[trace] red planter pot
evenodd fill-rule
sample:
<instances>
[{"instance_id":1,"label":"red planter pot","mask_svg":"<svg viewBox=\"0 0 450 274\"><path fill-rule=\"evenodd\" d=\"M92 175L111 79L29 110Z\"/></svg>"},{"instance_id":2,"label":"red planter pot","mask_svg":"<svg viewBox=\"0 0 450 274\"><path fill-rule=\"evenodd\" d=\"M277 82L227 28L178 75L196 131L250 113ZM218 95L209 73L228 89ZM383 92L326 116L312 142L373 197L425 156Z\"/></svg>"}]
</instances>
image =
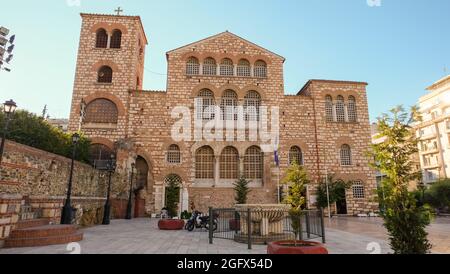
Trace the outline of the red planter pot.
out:
<instances>
[{"instance_id":1,"label":"red planter pot","mask_svg":"<svg viewBox=\"0 0 450 274\"><path fill-rule=\"evenodd\" d=\"M328 254L328 250L320 243L307 241L296 241L298 246L294 246L294 241L278 241L276 242L272 242L268 244L267 251L268 254Z\"/></svg>"},{"instance_id":2,"label":"red planter pot","mask_svg":"<svg viewBox=\"0 0 450 274\"><path fill-rule=\"evenodd\" d=\"M183 220L171 219L162 219L158 221L158 228L161 230L179 230L183 229L184 225L185 224Z\"/></svg>"}]
</instances>

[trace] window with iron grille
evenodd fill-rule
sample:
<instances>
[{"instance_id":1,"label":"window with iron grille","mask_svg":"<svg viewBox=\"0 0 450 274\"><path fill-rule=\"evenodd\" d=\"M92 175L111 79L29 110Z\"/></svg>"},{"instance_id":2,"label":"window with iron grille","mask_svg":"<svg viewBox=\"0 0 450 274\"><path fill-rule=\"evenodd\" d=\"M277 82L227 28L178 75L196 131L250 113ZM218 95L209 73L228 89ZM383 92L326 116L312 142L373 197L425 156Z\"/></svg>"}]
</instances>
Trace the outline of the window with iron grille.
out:
<instances>
[{"instance_id":1,"label":"window with iron grille","mask_svg":"<svg viewBox=\"0 0 450 274\"><path fill-rule=\"evenodd\" d=\"M360 181L355 181L352 186L353 198L358 199L364 199L365 197L364 184Z\"/></svg>"},{"instance_id":2,"label":"window with iron grille","mask_svg":"<svg viewBox=\"0 0 450 274\"><path fill-rule=\"evenodd\" d=\"M244 175L246 179L262 179L263 173L263 156L260 148L256 146L249 147L246 151L244 158Z\"/></svg>"},{"instance_id":3,"label":"window with iron grille","mask_svg":"<svg viewBox=\"0 0 450 274\"><path fill-rule=\"evenodd\" d=\"M110 48L121 48L122 32L119 30L114 30L112 34L110 44Z\"/></svg>"},{"instance_id":4,"label":"window with iron grille","mask_svg":"<svg viewBox=\"0 0 450 274\"><path fill-rule=\"evenodd\" d=\"M226 147L222 152L220 158L220 178L223 179L238 179L239 173L239 155L237 149L233 147Z\"/></svg>"},{"instance_id":5,"label":"window with iron grille","mask_svg":"<svg viewBox=\"0 0 450 274\"><path fill-rule=\"evenodd\" d=\"M265 62L260 60L256 62L255 61L254 70L254 77L258 77L262 78L267 77L267 66Z\"/></svg>"},{"instance_id":6,"label":"window with iron grille","mask_svg":"<svg viewBox=\"0 0 450 274\"><path fill-rule=\"evenodd\" d=\"M349 96L348 101L347 107L348 117L349 122L356 122L357 120L356 102L355 97L351 96Z\"/></svg>"},{"instance_id":7,"label":"window with iron grille","mask_svg":"<svg viewBox=\"0 0 450 274\"><path fill-rule=\"evenodd\" d=\"M223 59L220 65L220 75L223 76L233 76L234 74L234 65L231 59L225 58L227 59Z\"/></svg>"},{"instance_id":8,"label":"window with iron grille","mask_svg":"<svg viewBox=\"0 0 450 274\"><path fill-rule=\"evenodd\" d=\"M303 165L303 158L302 151L298 146L294 146L290 148L289 153L289 164L291 165L295 163L296 163L299 165Z\"/></svg>"},{"instance_id":9,"label":"window with iron grille","mask_svg":"<svg viewBox=\"0 0 450 274\"><path fill-rule=\"evenodd\" d=\"M232 90L226 90L223 95L221 101L222 120L237 120L237 112L236 108L238 103L238 98L236 93Z\"/></svg>"},{"instance_id":10,"label":"window with iron grille","mask_svg":"<svg viewBox=\"0 0 450 274\"><path fill-rule=\"evenodd\" d=\"M217 66L216 61L212 58L208 58L204 60L203 67L203 75L217 75Z\"/></svg>"},{"instance_id":11,"label":"window with iron grille","mask_svg":"<svg viewBox=\"0 0 450 274\"><path fill-rule=\"evenodd\" d=\"M113 151L106 146L102 144L92 144L89 149L90 158L90 162L94 167L99 168L101 169L106 168L106 162L107 164L110 160L113 153Z\"/></svg>"},{"instance_id":12,"label":"window with iron grille","mask_svg":"<svg viewBox=\"0 0 450 274\"><path fill-rule=\"evenodd\" d=\"M250 62L244 59L240 59L238 64L237 67L237 76L251 77L250 68Z\"/></svg>"},{"instance_id":13,"label":"window with iron grille","mask_svg":"<svg viewBox=\"0 0 450 274\"><path fill-rule=\"evenodd\" d=\"M98 83L112 83L112 79L113 73L112 69L108 66L103 66L99 69L98 74L98 80L97 78Z\"/></svg>"},{"instance_id":14,"label":"window with iron grille","mask_svg":"<svg viewBox=\"0 0 450 274\"><path fill-rule=\"evenodd\" d=\"M109 123L116 124L118 119L118 110L116 104L111 101L107 99L99 98L101 99L96 99L89 103L86 107L84 122L87 123Z\"/></svg>"},{"instance_id":15,"label":"window with iron grille","mask_svg":"<svg viewBox=\"0 0 450 274\"><path fill-rule=\"evenodd\" d=\"M351 166L352 164L351 149L349 145L345 144L343 146L342 144L340 151L340 155L341 165L344 166Z\"/></svg>"},{"instance_id":16,"label":"window with iron grille","mask_svg":"<svg viewBox=\"0 0 450 274\"><path fill-rule=\"evenodd\" d=\"M181 161L181 155L180 150L178 145L173 144L169 146L167 153L167 162L173 164L179 164Z\"/></svg>"},{"instance_id":17,"label":"window with iron grille","mask_svg":"<svg viewBox=\"0 0 450 274\"><path fill-rule=\"evenodd\" d=\"M329 95L328 94L325 98L325 103L326 121L328 122L332 122L334 121L333 112L333 101L331 96Z\"/></svg>"},{"instance_id":18,"label":"window with iron grille","mask_svg":"<svg viewBox=\"0 0 450 274\"><path fill-rule=\"evenodd\" d=\"M96 48L107 48L108 40L108 35L105 29L99 29L96 33Z\"/></svg>"},{"instance_id":19,"label":"window with iron grille","mask_svg":"<svg viewBox=\"0 0 450 274\"><path fill-rule=\"evenodd\" d=\"M214 153L212 148L208 146L205 146L200 148L196 151L195 158L195 178L198 179L214 179Z\"/></svg>"},{"instance_id":20,"label":"window with iron grille","mask_svg":"<svg viewBox=\"0 0 450 274\"><path fill-rule=\"evenodd\" d=\"M187 62L186 65L186 74L189 75L199 75L200 71L200 65L198 59L194 57L190 57Z\"/></svg>"},{"instance_id":21,"label":"window with iron grille","mask_svg":"<svg viewBox=\"0 0 450 274\"><path fill-rule=\"evenodd\" d=\"M201 120L214 120L215 118L215 104L214 95L212 91L207 89L202 89L199 93L198 97L196 98L198 106L201 109L198 109L197 118Z\"/></svg>"},{"instance_id":22,"label":"window with iron grille","mask_svg":"<svg viewBox=\"0 0 450 274\"><path fill-rule=\"evenodd\" d=\"M336 102L336 118L337 122L345 122L345 116L344 103L344 99L342 96L338 96Z\"/></svg>"},{"instance_id":23,"label":"window with iron grille","mask_svg":"<svg viewBox=\"0 0 450 274\"><path fill-rule=\"evenodd\" d=\"M254 91L249 91L245 97L244 100L244 113L245 111L244 119L247 121L259 121L260 117L260 112L261 98L258 92Z\"/></svg>"}]
</instances>

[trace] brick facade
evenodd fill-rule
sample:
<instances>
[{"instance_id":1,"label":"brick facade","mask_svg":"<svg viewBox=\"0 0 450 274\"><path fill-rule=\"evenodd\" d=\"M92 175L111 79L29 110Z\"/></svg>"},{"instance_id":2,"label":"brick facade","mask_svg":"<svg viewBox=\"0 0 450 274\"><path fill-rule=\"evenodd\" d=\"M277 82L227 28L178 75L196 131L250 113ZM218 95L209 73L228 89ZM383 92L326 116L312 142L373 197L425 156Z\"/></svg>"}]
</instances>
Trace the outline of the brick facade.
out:
<instances>
[{"instance_id":1,"label":"brick facade","mask_svg":"<svg viewBox=\"0 0 450 274\"><path fill-rule=\"evenodd\" d=\"M247 92L255 91L261 96L261 105L269 107L279 107L281 178L288 167L288 152L293 145L301 148L305 166L313 182L308 188L310 207L314 204L315 186L327 173L335 173L337 178L345 180L358 180L364 183L364 198L353 198L351 188L347 194L347 214L376 211L377 205L373 201L373 191L376 185L374 172L369 167L369 160L365 154L370 144L370 130L366 92L366 83L342 81L311 80L295 95L285 95L283 73L284 58L229 32L225 32L168 52L167 91L149 91L141 89L146 38L139 17L90 14L82 14L82 24L69 127L73 132L79 128L96 143L112 148L112 144L118 142L122 144L118 150L118 160L122 169L129 169L134 158L139 157L147 164L146 182L138 195L145 200L145 208L148 213L159 212L164 205L165 178L172 173L181 177L180 202L180 211L193 206L204 211L208 206L229 207L234 204L232 181L218 178L220 154L225 147L232 146L239 152L239 170L243 172L245 150L253 145L261 146L261 142L247 141L198 141L174 141L171 134L172 127L180 118L171 116L172 109L184 105L194 112L194 99L203 88L213 92L217 105L225 90L232 90L237 94L238 105L242 105ZM263 152L263 177L252 182L252 191L249 195L249 203L277 203L277 173L272 151ZM80 123L80 107L82 100L88 103L100 97L114 102L118 110L117 124L98 123ZM346 99L350 96L355 97L357 118L356 122L326 122L325 98L328 94L335 100L340 95ZM225 58L230 59L234 65L232 76L206 75L187 75L186 63L190 57L196 57L201 65L206 58L212 58L219 64ZM195 151L206 144L214 150L214 179L208 180L195 179ZM109 32L118 28L123 32L121 49L96 48L96 31L102 28ZM96 82L97 72L102 65L107 65L113 69L113 83L101 84ZM180 164L169 164L166 159L167 150L172 143L180 147L181 159ZM351 147L351 166L340 166L340 148L344 143ZM250 76L235 76L240 59L246 59L250 64ZM254 72L259 60L266 64L267 75L262 77ZM345 107L346 118L349 110Z\"/></svg>"}]
</instances>

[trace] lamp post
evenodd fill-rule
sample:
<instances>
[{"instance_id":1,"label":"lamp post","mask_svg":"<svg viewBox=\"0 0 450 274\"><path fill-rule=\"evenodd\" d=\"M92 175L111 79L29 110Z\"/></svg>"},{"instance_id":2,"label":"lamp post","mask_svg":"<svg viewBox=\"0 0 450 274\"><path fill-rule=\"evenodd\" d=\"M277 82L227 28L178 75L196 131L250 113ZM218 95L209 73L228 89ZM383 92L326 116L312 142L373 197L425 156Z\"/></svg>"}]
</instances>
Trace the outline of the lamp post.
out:
<instances>
[{"instance_id":1,"label":"lamp post","mask_svg":"<svg viewBox=\"0 0 450 274\"><path fill-rule=\"evenodd\" d=\"M2 139L0 147L0 165L1 165L3 153L4 151L5 142L7 134L8 126L11 119L12 113L13 115L15 111L17 106L16 104L13 100L9 100L4 103L4 112L6 117L4 126Z\"/></svg>"},{"instance_id":2,"label":"lamp post","mask_svg":"<svg viewBox=\"0 0 450 274\"><path fill-rule=\"evenodd\" d=\"M74 160L76 156L76 150L77 144L79 141L80 137L78 133L74 133L72 136L72 144L73 148L72 151L71 166L70 170L68 186L67 195L64 206L63 207L61 215L61 224L71 224L72 222L72 212L71 201L72 183L74 164Z\"/></svg>"},{"instance_id":3,"label":"lamp post","mask_svg":"<svg viewBox=\"0 0 450 274\"><path fill-rule=\"evenodd\" d=\"M115 168L115 155L111 153L110 159L107 164L107 168L109 173L108 184L106 201L104 207L104 213L102 225L109 225L110 223L110 216L111 206L110 199L111 185L111 181L112 173L114 172Z\"/></svg>"},{"instance_id":4,"label":"lamp post","mask_svg":"<svg viewBox=\"0 0 450 274\"><path fill-rule=\"evenodd\" d=\"M132 202L131 200L132 196L133 180L135 164L134 162L132 163L131 164L131 173L130 184L129 197L127 207L126 219L132 219Z\"/></svg>"}]
</instances>

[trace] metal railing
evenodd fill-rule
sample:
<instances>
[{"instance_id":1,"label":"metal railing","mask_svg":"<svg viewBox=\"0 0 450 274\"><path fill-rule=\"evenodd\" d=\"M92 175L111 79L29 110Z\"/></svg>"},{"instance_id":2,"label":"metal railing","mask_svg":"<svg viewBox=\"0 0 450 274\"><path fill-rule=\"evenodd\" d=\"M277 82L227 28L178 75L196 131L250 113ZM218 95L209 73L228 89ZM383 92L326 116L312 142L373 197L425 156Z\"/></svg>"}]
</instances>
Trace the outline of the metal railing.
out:
<instances>
[{"instance_id":1,"label":"metal railing","mask_svg":"<svg viewBox=\"0 0 450 274\"><path fill-rule=\"evenodd\" d=\"M218 209L210 208L209 215L215 218L210 218L209 233L209 241L211 245L214 238L234 240L234 241L247 244L250 250L253 244L266 244L273 241L292 240L307 240L319 238L325 244L325 233L323 215L323 210L303 210L300 216L294 217L289 215L289 211L285 209L262 210L249 208L245 209L223 208ZM297 238L294 232L293 223L299 224L298 228ZM215 219L218 225L214 225L214 219Z\"/></svg>"}]
</instances>

